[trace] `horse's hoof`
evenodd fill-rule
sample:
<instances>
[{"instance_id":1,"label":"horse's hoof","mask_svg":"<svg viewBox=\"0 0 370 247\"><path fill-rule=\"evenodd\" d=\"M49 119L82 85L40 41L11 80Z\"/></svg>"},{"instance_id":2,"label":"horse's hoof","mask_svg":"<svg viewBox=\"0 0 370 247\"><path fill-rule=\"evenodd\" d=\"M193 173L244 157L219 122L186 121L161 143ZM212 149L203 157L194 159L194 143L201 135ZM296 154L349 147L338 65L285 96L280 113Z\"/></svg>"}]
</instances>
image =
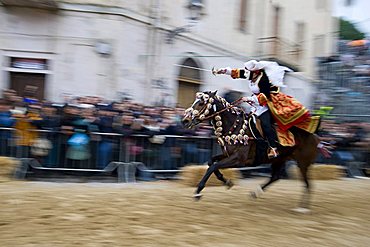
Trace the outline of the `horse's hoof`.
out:
<instances>
[{"instance_id":1,"label":"horse's hoof","mask_svg":"<svg viewBox=\"0 0 370 247\"><path fill-rule=\"evenodd\" d=\"M256 190L251 192L250 191L250 195L252 199L256 199L260 197L261 197L264 192L260 186L257 186Z\"/></svg>"},{"instance_id":2,"label":"horse's hoof","mask_svg":"<svg viewBox=\"0 0 370 247\"><path fill-rule=\"evenodd\" d=\"M231 189L234 185L234 183L229 179L228 179L225 184L227 187L227 189Z\"/></svg>"},{"instance_id":3,"label":"horse's hoof","mask_svg":"<svg viewBox=\"0 0 370 247\"><path fill-rule=\"evenodd\" d=\"M199 201L202 197L202 194L198 193L196 194L194 194L193 197L195 201Z\"/></svg>"},{"instance_id":4,"label":"horse's hoof","mask_svg":"<svg viewBox=\"0 0 370 247\"><path fill-rule=\"evenodd\" d=\"M292 211L297 212L295 213L306 214L311 214L311 210L307 208L299 207L297 208L292 209Z\"/></svg>"},{"instance_id":5,"label":"horse's hoof","mask_svg":"<svg viewBox=\"0 0 370 247\"><path fill-rule=\"evenodd\" d=\"M257 199L257 194L254 192L250 192L250 197L253 199Z\"/></svg>"}]
</instances>

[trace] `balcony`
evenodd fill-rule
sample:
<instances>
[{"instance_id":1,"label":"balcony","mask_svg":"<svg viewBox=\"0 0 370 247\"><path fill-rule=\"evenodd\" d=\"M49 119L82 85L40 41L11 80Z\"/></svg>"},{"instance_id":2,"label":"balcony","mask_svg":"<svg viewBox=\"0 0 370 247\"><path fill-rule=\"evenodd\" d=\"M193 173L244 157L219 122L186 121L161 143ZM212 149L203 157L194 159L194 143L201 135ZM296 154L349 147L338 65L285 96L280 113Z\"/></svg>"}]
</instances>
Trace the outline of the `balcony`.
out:
<instances>
[{"instance_id":1,"label":"balcony","mask_svg":"<svg viewBox=\"0 0 370 247\"><path fill-rule=\"evenodd\" d=\"M4 5L5 6L15 6L24 7L39 8L52 10L56 10L58 9L58 5L56 0L0 0L0 3Z\"/></svg>"},{"instance_id":2,"label":"balcony","mask_svg":"<svg viewBox=\"0 0 370 247\"><path fill-rule=\"evenodd\" d=\"M278 61L283 64L287 65L298 70L301 64L301 59L303 52L301 44L292 43L284 40L278 37L267 37L265 38L260 38L258 42L260 49L260 54L261 59Z\"/></svg>"}]
</instances>

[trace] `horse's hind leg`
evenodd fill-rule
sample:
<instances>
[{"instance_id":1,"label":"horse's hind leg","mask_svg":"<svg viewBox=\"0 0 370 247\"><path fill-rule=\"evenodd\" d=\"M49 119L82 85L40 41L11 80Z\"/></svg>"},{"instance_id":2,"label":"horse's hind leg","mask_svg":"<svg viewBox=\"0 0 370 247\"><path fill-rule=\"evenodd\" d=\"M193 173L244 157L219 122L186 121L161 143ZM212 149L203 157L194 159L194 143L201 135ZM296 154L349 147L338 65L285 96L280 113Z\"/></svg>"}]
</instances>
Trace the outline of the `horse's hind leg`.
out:
<instances>
[{"instance_id":1,"label":"horse's hind leg","mask_svg":"<svg viewBox=\"0 0 370 247\"><path fill-rule=\"evenodd\" d=\"M305 188L300 204L300 208L307 209L309 208L310 204L310 184L308 178L308 168L310 164L309 162L300 162L298 164L302 177L302 179L305 184Z\"/></svg>"},{"instance_id":2,"label":"horse's hind leg","mask_svg":"<svg viewBox=\"0 0 370 247\"><path fill-rule=\"evenodd\" d=\"M277 181L280 179L280 175L285 163L285 160L282 161L274 162L271 164L271 175L269 180L268 181L268 182L261 186L258 186L254 192L253 190L250 194L252 198L256 198L260 196L268 186Z\"/></svg>"},{"instance_id":3,"label":"horse's hind leg","mask_svg":"<svg viewBox=\"0 0 370 247\"><path fill-rule=\"evenodd\" d=\"M295 153L296 161L301 173L302 179L305 185L305 187L300 204L299 203L299 208L295 210L301 213L305 213L309 212L311 188L308 175L309 170L309 166L314 162L317 156L317 145L319 141L315 135L309 134L302 139L300 147L297 149L297 153Z\"/></svg>"},{"instance_id":4,"label":"horse's hind leg","mask_svg":"<svg viewBox=\"0 0 370 247\"><path fill-rule=\"evenodd\" d=\"M314 162L317 155L317 149L316 147L318 142L315 136L311 135L312 138L307 138L307 141L305 145L308 148L306 148L298 155L296 155L297 159L296 158L297 164L298 168L299 167L303 182L304 182L305 186L305 187L299 207L298 211L304 213L309 212L310 202L311 188L308 175L309 167Z\"/></svg>"},{"instance_id":5,"label":"horse's hind leg","mask_svg":"<svg viewBox=\"0 0 370 247\"><path fill-rule=\"evenodd\" d=\"M216 174L217 179L224 183L225 184L229 190L234 185L232 181L229 179L225 179L223 175L218 168L214 172L215 176ZM208 164L208 166L210 166L216 162L225 158L227 156L223 155L219 155L212 157L211 161Z\"/></svg>"}]
</instances>

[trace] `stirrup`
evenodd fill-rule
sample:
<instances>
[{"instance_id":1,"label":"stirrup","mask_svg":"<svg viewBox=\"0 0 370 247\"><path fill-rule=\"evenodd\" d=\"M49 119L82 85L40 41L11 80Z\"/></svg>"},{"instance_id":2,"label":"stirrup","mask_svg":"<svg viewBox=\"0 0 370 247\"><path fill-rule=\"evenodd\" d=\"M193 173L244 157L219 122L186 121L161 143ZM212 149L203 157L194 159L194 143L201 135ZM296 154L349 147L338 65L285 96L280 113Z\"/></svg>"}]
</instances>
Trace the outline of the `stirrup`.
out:
<instances>
[{"instance_id":1,"label":"stirrup","mask_svg":"<svg viewBox=\"0 0 370 247\"><path fill-rule=\"evenodd\" d=\"M270 147L269 149L268 156L269 159L275 158L279 155L277 149L278 148L274 148Z\"/></svg>"}]
</instances>

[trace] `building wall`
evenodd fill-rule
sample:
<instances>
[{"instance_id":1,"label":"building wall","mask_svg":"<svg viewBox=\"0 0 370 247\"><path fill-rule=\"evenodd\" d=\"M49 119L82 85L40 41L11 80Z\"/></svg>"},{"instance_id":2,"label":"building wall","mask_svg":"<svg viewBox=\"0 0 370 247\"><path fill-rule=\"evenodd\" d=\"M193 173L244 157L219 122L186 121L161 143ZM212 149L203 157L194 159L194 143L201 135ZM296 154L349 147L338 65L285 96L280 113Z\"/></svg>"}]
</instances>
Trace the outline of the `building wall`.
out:
<instances>
[{"instance_id":1,"label":"building wall","mask_svg":"<svg viewBox=\"0 0 370 247\"><path fill-rule=\"evenodd\" d=\"M281 9L281 21L280 36L285 41L294 44L302 45L302 51L303 53L299 61L298 68L307 76L311 78L315 78L315 68L314 58L317 56L328 56L334 53L333 44L333 40L335 37L333 29L334 28L333 23L334 19L332 16L332 2L328 0L296 1L298 0L273 0L268 3L267 11L266 30L263 36L269 36L274 34L272 29L274 20L272 17L273 15L273 7L278 5ZM303 43L297 40L297 22L304 23L305 26ZM318 47L314 47L315 39L319 36L323 36L323 42L320 43L320 54L314 54Z\"/></svg>"},{"instance_id":2,"label":"building wall","mask_svg":"<svg viewBox=\"0 0 370 247\"><path fill-rule=\"evenodd\" d=\"M44 10L16 7L0 6L0 60L2 67L0 79L1 87L6 88L9 83L7 65L4 61L13 56L46 58L50 60L50 67L47 73L46 97L51 100L61 100L63 94L84 95L97 95L112 99L118 98L119 93L127 93L133 96L136 101L154 104L166 91L172 104L177 102L178 77L180 69L178 65L188 57L194 58L201 70L202 90L218 90L222 92L227 89L231 89L243 92L249 91L244 80L233 80L223 76L214 77L210 72L204 71L213 67L242 67L245 61L251 58L263 58L265 50L259 39L271 36L273 32L271 15L275 4L282 7L281 38L294 43L295 31L295 22L300 21L306 23L304 49L304 54L298 66L305 76L313 78L315 74L314 57L319 55L326 56L333 52L333 19L331 15L330 0L324 10L318 12L313 1L281 0L248 0L245 31L238 30L240 6L240 0L214 0L203 1L205 5L202 17L198 24L187 33L181 33L175 37L172 44L166 43L169 30L186 25L186 17L188 13L185 7L188 1L158 0L103 1L93 0L65 0L59 1L59 10L55 12ZM325 45L321 46L320 54L315 54L314 39L319 36L323 38ZM110 55L103 55L96 52L99 44L109 48Z\"/></svg>"},{"instance_id":3,"label":"building wall","mask_svg":"<svg viewBox=\"0 0 370 247\"><path fill-rule=\"evenodd\" d=\"M7 23L1 26L1 49L3 53L2 60L12 57L43 58L48 57L51 66L50 70L52 75L47 77L46 95L48 99L61 99L61 95L65 93L76 95L97 95L109 98L114 98L118 92L128 90L135 94L140 94L146 87L143 74L142 63L139 55L146 54L147 24L118 15L112 14L101 14L97 12L91 12L83 7L79 6L79 11L61 10L56 13L45 10L38 10L26 8L18 8L12 7L2 8L1 23ZM96 50L97 43L108 43L112 50L111 55L100 55ZM8 72L6 68L10 64L3 64L2 79L2 88L9 87ZM66 6L70 8L74 6Z\"/></svg>"}]
</instances>

